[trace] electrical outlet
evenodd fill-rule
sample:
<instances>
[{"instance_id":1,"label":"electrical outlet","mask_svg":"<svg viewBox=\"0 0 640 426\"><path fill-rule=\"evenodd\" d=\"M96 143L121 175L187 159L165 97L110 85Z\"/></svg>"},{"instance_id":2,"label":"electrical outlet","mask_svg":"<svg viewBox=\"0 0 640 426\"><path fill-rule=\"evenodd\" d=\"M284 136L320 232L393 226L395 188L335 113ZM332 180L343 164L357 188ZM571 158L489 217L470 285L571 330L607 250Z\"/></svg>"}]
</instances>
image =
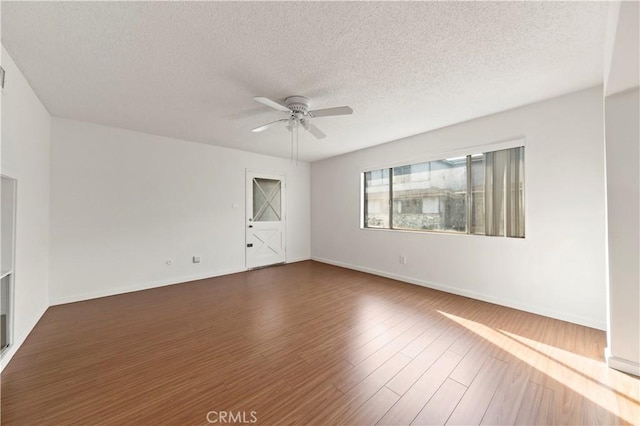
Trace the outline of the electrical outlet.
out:
<instances>
[{"instance_id":1,"label":"electrical outlet","mask_svg":"<svg viewBox=\"0 0 640 426\"><path fill-rule=\"evenodd\" d=\"M193 260L192 258L193 263L200 263L200 256L193 256Z\"/></svg>"},{"instance_id":2,"label":"electrical outlet","mask_svg":"<svg viewBox=\"0 0 640 426\"><path fill-rule=\"evenodd\" d=\"M402 255L399 258L399 263L401 264L405 264L407 263L407 259L406 256Z\"/></svg>"}]
</instances>

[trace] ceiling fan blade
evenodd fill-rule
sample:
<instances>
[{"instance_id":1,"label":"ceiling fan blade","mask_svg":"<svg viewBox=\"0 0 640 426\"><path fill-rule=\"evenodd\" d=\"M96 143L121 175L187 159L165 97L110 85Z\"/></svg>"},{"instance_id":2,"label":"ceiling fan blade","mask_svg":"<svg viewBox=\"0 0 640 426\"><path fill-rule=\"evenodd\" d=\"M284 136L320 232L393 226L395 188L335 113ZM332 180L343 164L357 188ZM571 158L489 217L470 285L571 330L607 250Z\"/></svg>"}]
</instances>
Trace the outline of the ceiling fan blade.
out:
<instances>
[{"instance_id":1,"label":"ceiling fan blade","mask_svg":"<svg viewBox=\"0 0 640 426\"><path fill-rule=\"evenodd\" d=\"M323 117L327 116L348 115L353 113L353 109L347 106L343 106L341 107L336 107L317 110L311 111L308 113L313 117Z\"/></svg>"},{"instance_id":2,"label":"ceiling fan blade","mask_svg":"<svg viewBox=\"0 0 640 426\"><path fill-rule=\"evenodd\" d=\"M308 121L304 121L303 123L303 127L312 134L315 138L320 139L326 138L326 134L323 132L317 127L312 123Z\"/></svg>"},{"instance_id":3,"label":"ceiling fan blade","mask_svg":"<svg viewBox=\"0 0 640 426\"><path fill-rule=\"evenodd\" d=\"M278 103L268 98L264 97L254 97L254 100L272 108L280 111L289 113L291 110L285 106Z\"/></svg>"},{"instance_id":4,"label":"ceiling fan blade","mask_svg":"<svg viewBox=\"0 0 640 426\"><path fill-rule=\"evenodd\" d=\"M256 132L255 133L264 131L265 130L277 123L284 122L288 121L288 119L281 119L261 126L256 128L252 129L252 132Z\"/></svg>"}]
</instances>

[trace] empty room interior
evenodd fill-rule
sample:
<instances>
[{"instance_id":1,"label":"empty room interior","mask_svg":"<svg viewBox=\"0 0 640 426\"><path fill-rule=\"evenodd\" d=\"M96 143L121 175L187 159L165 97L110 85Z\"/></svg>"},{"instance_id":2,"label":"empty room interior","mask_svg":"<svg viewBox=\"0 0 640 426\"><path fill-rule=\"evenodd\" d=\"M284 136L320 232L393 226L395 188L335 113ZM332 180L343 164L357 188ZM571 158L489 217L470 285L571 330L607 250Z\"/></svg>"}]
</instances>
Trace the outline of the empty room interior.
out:
<instances>
[{"instance_id":1,"label":"empty room interior","mask_svg":"<svg viewBox=\"0 0 640 426\"><path fill-rule=\"evenodd\" d=\"M9 425L168 424L523 425L640 424L640 10L638 2L1 2L1 59L1 423Z\"/></svg>"}]
</instances>

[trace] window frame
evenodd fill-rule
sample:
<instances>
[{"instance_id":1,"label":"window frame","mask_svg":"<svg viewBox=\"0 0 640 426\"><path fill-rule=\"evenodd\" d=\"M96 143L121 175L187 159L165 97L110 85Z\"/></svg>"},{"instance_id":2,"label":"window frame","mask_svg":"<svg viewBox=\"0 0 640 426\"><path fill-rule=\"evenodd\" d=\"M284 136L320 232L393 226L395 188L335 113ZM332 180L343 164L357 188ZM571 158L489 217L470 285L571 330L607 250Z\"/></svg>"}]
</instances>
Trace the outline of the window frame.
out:
<instances>
[{"instance_id":1,"label":"window frame","mask_svg":"<svg viewBox=\"0 0 640 426\"><path fill-rule=\"evenodd\" d=\"M403 232L424 233L487 237L493 237L498 235L490 235L473 233L471 224L472 196L472 186L470 182L472 178L471 168L472 156L485 153L521 147L526 151L526 137L520 137L499 142L474 146L413 158L409 160L401 160L387 163L382 166L361 168L360 173L361 190L360 195L360 230ZM393 168L398 167L410 166L416 164L438 161L465 156L467 172L467 187L465 199L466 205L466 232L445 230L393 228ZM388 169L389 179L389 227L368 227L366 223L367 206L366 197L366 172ZM527 217L528 205L526 201L527 163L527 157L525 153L523 165L523 180L525 184L523 190L523 197L524 217ZM512 240L525 240L528 234L528 222L525 218L524 225L524 235L519 237L498 236Z\"/></svg>"}]
</instances>

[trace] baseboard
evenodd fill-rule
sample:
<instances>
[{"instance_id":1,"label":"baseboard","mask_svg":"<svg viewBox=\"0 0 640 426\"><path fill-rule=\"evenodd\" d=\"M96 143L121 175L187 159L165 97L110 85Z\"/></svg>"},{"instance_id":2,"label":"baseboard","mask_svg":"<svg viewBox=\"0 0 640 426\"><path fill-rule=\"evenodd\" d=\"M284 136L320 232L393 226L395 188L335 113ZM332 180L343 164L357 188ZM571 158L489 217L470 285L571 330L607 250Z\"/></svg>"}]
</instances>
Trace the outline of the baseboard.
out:
<instances>
[{"instance_id":1,"label":"baseboard","mask_svg":"<svg viewBox=\"0 0 640 426\"><path fill-rule=\"evenodd\" d=\"M217 277L246 271L246 268L235 268L231 269L212 272L203 274L171 279L172 280L162 280L146 283L139 284L100 291L61 297L50 299L50 305L52 306L88 300L144 290L171 285ZM304 256L288 259L286 263L293 263L307 260L311 260L309 256Z\"/></svg>"},{"instance_id":2,"label":"baseboard","mask_svg":"<svg viewBox=\"0 0 640 426\"><path fill-rule=\"evenodd\" d=\"M0 371L3 371L8 364L29 335L33 329L40 320L48 308L49 307L45 307L42 310L28 326L23 328L20 332L15 334L15 337L13 342L2 356L0 360Z\"/></svg>"},{"instance_id":3,"label":"baseboard","mask_svg":"<svg viewBox=\"0 0 640 426\"><path fill-rule=\"evenodd\" d=\"M308 256L302 256L304 257L288 258L286 262L287 264L291 263L295 263L303 261L311 260L312 259Z\"/></svg>"},{"instance_id":4,"label":"baseboard","mask_svg":"<svg viewBox=\"0 0 640 426\"><path fill-rule=\"evenodd\" d=\"M233 269L223 270L198 275L186 276L178 278L174 278L169 280L162 280L111 289L106 289L102 291L93 292L55 298L50 299L50 305L52 306L94 299L98 298L111 296L160 287L205 279L242 272L246 272L246 268L237 268Z\"/></svg>"},{"instance_id":5,"label":"baseboard","mask_svg":"<svg viewBox=\"0 0 640 426\"><path fill-rule=\"evenodd\" d=\"M446 285L418 279L388 272L328 259L312 256L311 259L315 261L384 277L437 290L491 303L524 311L589 327L601 330L606 330L606 323L595 321L591 319L555 311L506 299L504 299Z\"/></svg>"},{"instance_id":6,"label":"baseboard","mask_svg":"<svg viewBox=\"0 0 640 426\"><path fill-rule=\"evenodd\" d=\"M637 376L640 376L640 363L617 357L611 355L609 347L605 348L605 359L608 367L627 373Z\"/></svg>"}]
</instances>

